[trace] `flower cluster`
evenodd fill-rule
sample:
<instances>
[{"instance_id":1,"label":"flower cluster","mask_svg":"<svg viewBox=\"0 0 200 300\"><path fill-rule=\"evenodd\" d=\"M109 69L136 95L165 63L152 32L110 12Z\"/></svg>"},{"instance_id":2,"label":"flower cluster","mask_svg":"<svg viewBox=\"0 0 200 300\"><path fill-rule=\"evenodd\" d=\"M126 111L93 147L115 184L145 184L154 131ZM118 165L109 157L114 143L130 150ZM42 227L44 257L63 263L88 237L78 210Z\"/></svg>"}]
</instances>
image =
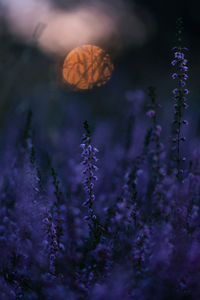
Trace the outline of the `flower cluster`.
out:
<instances>
[{"instance_id":1,"label":"flower cluster","mask_svg":"<svg viewBox=\"0 0 200 300\"><path fill-rule=\"evenodd\" d=\"M93 203L95 199L94 186L95 181L97 181L97 177L95 174L98 169L96 165L97 160L96 155L97 151L98 152L97 148L92 146L91 143L91 139L90 132L87 121L85 121L84 124L85 131L85 135L83 137L81 146L82 148L82 157L83 159L82 164L84 167L83 173L84 177L84 183L83 181L85 191L87 195L87 199L88 200L84 201L83 205L88 207L88 216L85 217L86 220L95 220L96 218L93 207Z\"/></svg>"},{"instance_id":2,"label":"flower cluster","mask_svg":"<svg viewBox=\"0 0 200 300\"><path fill-rule=\"evenodd\" d=\"M182 133L181 129L182 125L188 125L188 121L186 120L182 120L183 109L187 109L188 108L187 99L186 97L189 92L189 90L185 87L186 85L186 81L188 77L187 73L188 67L186 66L187 62L186 58L185 60L184 52L188 49L179 47L178 48L174 48L174 58L176 58L172 61L172 65L177 67L177 72L172 75L172 79L177 79L178 83L178 87L173 90L174 100L175 100L174 109L175 110L174 115L174 134L173 141L174 145L172 149L175 153L175 155L174 160L175 160L177 164L176 169L176 174L178 178L181 178L182 173L183 175L182 163L184 159L181 155L180 146L180 142L184 142L186 138L182 135Z\"/></svg>"},{"instance_id":3,"label":"flower cluster","mask_svg":"<svg viewBox=\"0 0 200 300\"><path fill-rule=\"evenodd\" d=\"M50 215L50 213L46 212L46 215L44 219L43 218L44 229L46 236L44 242L44 247L48 254L49 262L49 271L54 277L56 273L56 271L55 264L58 253L58 252L57 233L55 224L53 223L52 218Z\"/></svg>"},{"instance_id":4,"label":"flower cluster","mask_svg":"<svg viewBox=\"0 0 200 300\"><path fill-rule=\"evenodd\" d=\"M176 72L172 74L172 78L177 81L177 87L173 91L174 98L175 102L174 107L174 135L173 140L174 146L171 148L174 153L174 159L176 162L176 167L175 171L177 178L181 179L183 172L182 163L184 160L181 155L180 143L185 141L186 138L182 135L182 125L186 125L188 124L187 120L182 120L183 110L188 108L187 100L187 96L189 91L186 87L186 82L188 78L187 72L188 70L187 64L187 60L185 57L185 51L189 50L185 47L178 46L173 48L174 57L171 63L176 68ZM181 41L182 25L182 21L180 18L177 23L178 40L179 44Z\"/></svg>"},{"instance_id":5,"label":"flower cluster","mask_svg":"<svg viewBox=\"0 0 200 300\"><path fill-rule=\"evenodd\" d=\"M185 89L187 79L188 79L187 71L188 71L187 63L187 59L185 59L185 55L184 52L189 50L187 48L177 47L179 48L175 47L173 48L174 54L174 58L172 61L172 66L176 66L177 68L177 72L172 74L172 78L175 80L176 78L178 81L178 88L175 88L173 91L175 101L181 97L182 101L183 101L183 106L186 107L184 104L185 103L186 104L186 97L185 97L189 92L189 91L186 87Z\"/></svg>"},{"instance_id":6,"label":"flower cluster","mask_svg":"<svg viewBox=\"0 0 200 300\"><path fill-rule=\"evenodd\" d=\"M164 153L164 147L160 140L160 136L162 131L162 128L160 124L158 124L158 110L161 106L160 105L156 103L156 99L155 88L153 87L149 87L148 92L149 92L149 96L151 100L150 109L147 113L147 116L151 117L153 122L152 123L152 129L150 139L150 146L151 150L149 152L151 160L152 166L153 171L154 169L154 175L153 173L154 178L156 175L155 181L160 181L160 179L164 172L164 170L161 166L161 159ZM149 113L150 111L154 111L154 113L152 117Z\"/></svg>"}]
</instances>

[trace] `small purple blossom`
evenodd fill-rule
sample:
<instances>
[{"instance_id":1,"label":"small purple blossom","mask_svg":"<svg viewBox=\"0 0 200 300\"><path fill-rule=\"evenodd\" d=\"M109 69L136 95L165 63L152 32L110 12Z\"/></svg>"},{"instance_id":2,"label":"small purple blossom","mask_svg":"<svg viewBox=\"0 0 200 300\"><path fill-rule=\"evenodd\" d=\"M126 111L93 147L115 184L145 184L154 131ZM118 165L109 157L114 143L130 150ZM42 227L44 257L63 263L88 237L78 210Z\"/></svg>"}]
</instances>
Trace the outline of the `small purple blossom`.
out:
<instances>
[{"instance_id":1,"label":"small purple blossom","mask_svg":"<svg viewBox=\"0 0 200 300\"><path fill-rule=\"evenodd\" d=\"M188 126L189 124L190 123L186 120L184 120L182 121L184 125Z\"/></svg>"},{"instance_id":2,"label":"small purple blossom","mask_svg":"<svg viewBox=\"0 0 200 300\"><path fill-rule=\"evenodd\" d=\"M173 79L175 79L179 76L178 75L177 73L173 73L172 76Z\"/></svg>"},{"instance_id":3,"label":"small purple blossom","mask_svg":"<svg viewBox=\"0 0 200 300\"><path fill-rule=\"evenodd\" d=\"M182 65L186 65L188 61L189 60L185 59L182 61Z\"/></svg>"},{"instance_id":4,"label":"small purple blossom","mask_svg":"<svg viewBox=\"0 0 200 300\"><path fill-rule=\"evenodd\" d=\"M181 80L180 83L182 88L183 87L186 85L185 81Z\"/></svg>"},{"instance_id":5,"label":"small purple blossom","mask_svg":"<svg viewBox=\"0 0 200 300\"><path fill-rule=\"evenodd\" d=\"M187 72L188 71L188 67L184 65L182 66L181 67L181 71L183 72Z\"/></svg>"},{"instance_id":6,"label":"small purple blossom","mask_svg":"<svg viewBox=\"0 0 200 300\"><path fill-rule=\"evenodd\" d=\"M155 116L155 110L150 110L146 112L146 115L151 118Z\"/></svg>"},{"instance_id":7,"label":"small purple blossom","mask_svg":"<svg viewBox=\"0 0 200 300\"><path fill-rule=\"evenodd\" d=\"M161 130L162 132L162 127L160 125L156 125L155 130L156 135L160 136Z\"/></svg>"},{"instance_id":8,"label":"small purple blossom","mask_svg":"<svg viewBox=\"0 0 200 300\"><path fill-rule=\"evenodd\" d=\"M177 60L174 60L170 63L174 66L177 64Z\"/></svg>"},{"instance_id":9,"label":"small purple blossom","mask_svg":"<svg viewBox=\"0 0 200 300\"><path fill-rule=\"evenodd\" d=\"M179 92L178 88L175 88L173 91L174 96L175 95Z\"/></svg>"},{"instance_id":10,"label":"small purple blossom","mask_svg":"<svg viewBox=\"0 0 200 300\"><path fill-rule=\"evenodd\" d=\"M175 58L180 60L184 59L184 54L180 52L175 52L174 55Z\"/></svg>"},{"instance_id":11,"label":"small purple blossom","mask_svg":"<svg viewBox=\"0 0 200 300\"><path fill-rule=\"evenodd\" d=\"M186 95L189 94L189 90L188 89L184 89L184 92Z\"/></svg>"}]
</instances>

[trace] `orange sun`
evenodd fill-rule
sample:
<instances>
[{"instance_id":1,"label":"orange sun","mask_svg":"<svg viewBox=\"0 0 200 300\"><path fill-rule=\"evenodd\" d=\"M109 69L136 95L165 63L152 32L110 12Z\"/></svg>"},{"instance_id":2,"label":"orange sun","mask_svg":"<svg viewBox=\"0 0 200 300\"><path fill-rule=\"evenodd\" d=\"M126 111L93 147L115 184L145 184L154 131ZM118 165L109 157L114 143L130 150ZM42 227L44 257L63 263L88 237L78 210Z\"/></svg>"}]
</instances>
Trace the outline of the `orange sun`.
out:
<instances>
[{"instance_id":1,"label":"orange sun","mask_svg":"<svg viewBox=\"0 0 200 300\"><path fill-rule=\"evenodd\" d=\"M83 45L72 50L66 57L64 61L62 72L63 78L66 83L76 90L84 90L93 88L95 86L100 86L106 83L110 78L114 67L111 61L109 54L99 47L92 45Z\"/></svg>"}]
</instances>

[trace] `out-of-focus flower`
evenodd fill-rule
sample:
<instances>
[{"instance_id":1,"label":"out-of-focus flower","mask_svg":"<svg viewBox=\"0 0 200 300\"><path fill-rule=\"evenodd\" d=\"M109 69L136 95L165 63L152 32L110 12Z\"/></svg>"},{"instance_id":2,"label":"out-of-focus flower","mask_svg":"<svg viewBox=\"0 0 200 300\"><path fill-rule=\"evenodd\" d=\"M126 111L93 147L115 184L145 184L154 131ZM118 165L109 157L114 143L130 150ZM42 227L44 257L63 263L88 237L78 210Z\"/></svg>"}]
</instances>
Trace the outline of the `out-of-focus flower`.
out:
<instances>
[{"instance_id":1,"label":"out-of-focus flower","mask_svg":"<svg viewBox=\"0 0 200 300\"><path fill-rule=\"evenodd\" d=\"M97 148L91 145L91 139L90 132L87 121L84 122L85 133L83 137L81 146L82 150L82 156L83 160L82 163L84 167L83 173L84 177L83 185L86 193L87 195L87 199L88 200L84 201L83 205L88 207L88 216L86 216L86 219L96 220L96 216L93 209L93 203L95 199L94 188L94 184L96 180L97 182L97 177L95 174L98 169L96 165L97 159L96 154L99 150Z\"/></svg>"}]
</instances>

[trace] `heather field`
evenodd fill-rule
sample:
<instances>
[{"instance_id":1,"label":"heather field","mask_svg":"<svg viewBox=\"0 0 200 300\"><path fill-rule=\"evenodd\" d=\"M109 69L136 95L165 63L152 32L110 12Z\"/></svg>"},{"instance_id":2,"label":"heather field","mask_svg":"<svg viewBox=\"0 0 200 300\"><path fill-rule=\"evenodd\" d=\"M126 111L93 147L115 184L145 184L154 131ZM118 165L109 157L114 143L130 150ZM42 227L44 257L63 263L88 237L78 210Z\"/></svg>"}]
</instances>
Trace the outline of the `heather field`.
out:
<instances>
[{"instance_id":1,"label":"heather field","mask_svg":"<svg viewBox=\"0 0 200 300\"><path fill-rule=\"evenodd\" d=\"M120 59L112 65L107 54L105 70L106 80L102 79L93 87L84 81L78 90L63 83L59 69L62 65L62 59L50 64L52 57L38 50L36 40L31 45L11 40L9 33L1 36L0 55L0 262L0 300L7 300L129 300L187 300L200 300L200 132L198 94L191 89L197 82L191 80L191 51L184 39L183 21L179 17L174 27L174 35L168 43L167 74L149 62L147 79L140 85L140 76L146 76L137 66L136 70L129 70L130 78L120 67ZM151 84L146 84L152 68ZM131 86L132 79L138 83Z\"/></svg>"}]
</instances>

